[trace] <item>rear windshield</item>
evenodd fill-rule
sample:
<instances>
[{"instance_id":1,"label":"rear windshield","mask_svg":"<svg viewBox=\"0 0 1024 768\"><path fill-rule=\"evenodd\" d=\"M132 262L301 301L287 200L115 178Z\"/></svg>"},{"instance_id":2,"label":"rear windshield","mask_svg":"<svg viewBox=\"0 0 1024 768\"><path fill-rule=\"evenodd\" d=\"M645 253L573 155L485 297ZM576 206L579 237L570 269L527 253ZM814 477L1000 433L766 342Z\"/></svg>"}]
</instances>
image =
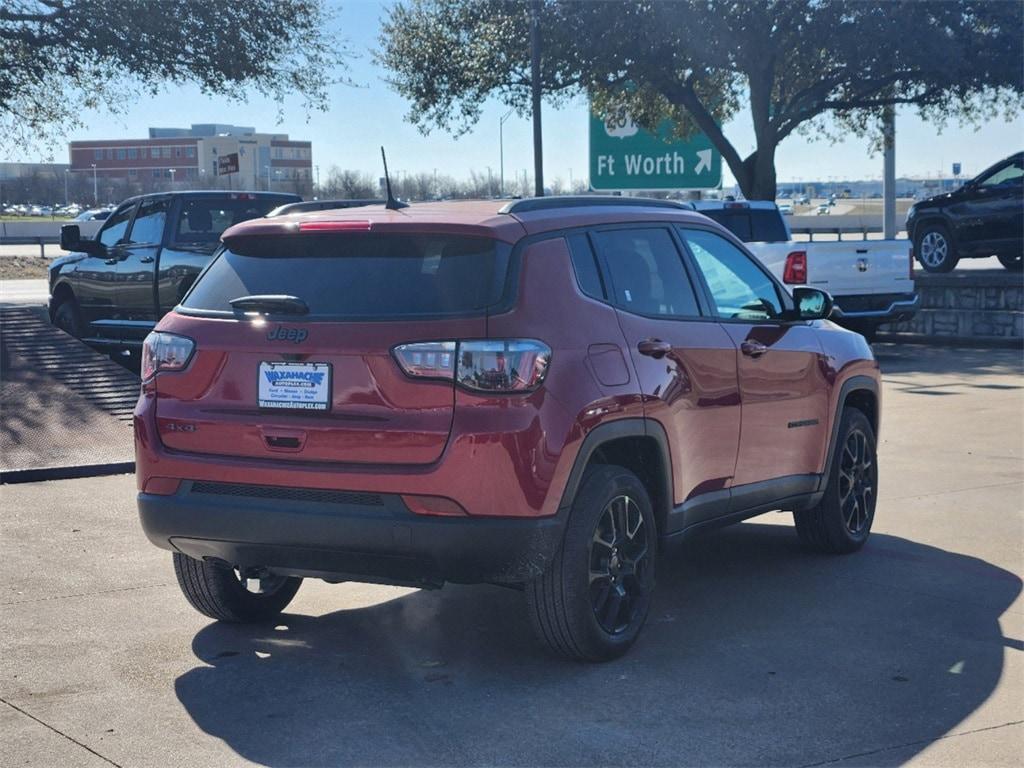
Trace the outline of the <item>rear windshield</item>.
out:
<instances>
[{"instance_id":1,"label":"rear windshield","mask_svg":"<svg viewBox=\"0 0 1024 768\"><path fill-rule=\"evenodd\" d=\"M742 209L712 209L698 211L725 227L743 242L783 242L789 239L780 213L774 210Z\"/></svg>"},{"instance_id":2,"label":"rear windshield","mask_svg":"<svg viewBox=\"0 0 1024 768\"><path fill-rule=\"evenodd\" d=\"M305 235L270 237L244 246L244 254L225 249L214 260L182 302L184 310L235 313L229 301L246 296L280 294L298 297L309 307L307 318L349 318L380 319L473 314L498 303L503 296L511 246L490 239L460 236L436 235L349 234L345 235Z\"/></svg>"},{"instance_id":3,"label":"rear windshield","mask_svg":"<svg viewBox=\"0 0 1024 768\"><path fill-rule=\"evenodd\" d=\"M249 199L242 197L236 198L222 197L200 197L185 200L181 207L178 220L173 232L173 239L176 244L214 244L218 242L222 233L230 226L250 219L263 217L268 212L284 203L295 202L294 198L257 197Z\"/></svg>"}]
</instances>

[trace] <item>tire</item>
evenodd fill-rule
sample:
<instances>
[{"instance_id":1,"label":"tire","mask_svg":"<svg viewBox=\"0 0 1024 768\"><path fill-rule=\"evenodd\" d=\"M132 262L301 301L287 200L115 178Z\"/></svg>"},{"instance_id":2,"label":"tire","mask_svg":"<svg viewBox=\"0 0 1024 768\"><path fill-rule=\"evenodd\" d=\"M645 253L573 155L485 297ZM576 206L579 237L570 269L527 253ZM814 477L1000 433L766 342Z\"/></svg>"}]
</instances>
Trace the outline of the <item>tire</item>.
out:
<instances>
[{"instance_id":1,"label":"tire","mask_svg":"<svg viewBox=\"0 0 1024 768\"><path fill-rule=\"evenodd\" d=\"M85 327L77 303L73 297L67 297L59 304L54 312L53 325L61 330L77 339L81 339L85 334Z\"/></svg>"},{"instance_id":2,"label":"tire","mask_svg":"<svg viewBox=\"0 0 1024 768\"><path fill-rule=\"evenodd\" d=\"M572 505L564 537L547 571L536 580L526 585L525 594L532 626L539 639L557 654L579 661L605 661L621 656L635 641L647 617L654 585L654 570L657 553L658 537L652 506L644 485L634 473L620 466L596 465L587 470Z\"/></svg>"},{"instance_id":3,"label":"tire","mask_svg":"<svg viewBox=\"0 0 1024 768\"><path fill-rule=\"evenodd\" d=\"M266 581L266 592L260 593L246 589L233 569L225 565L198 560L179 553L173 553L175 573L181 590L191 605L199 612L213 619L228 622L258 622L275 618L290 603L301 585L302 578L278 576L271 574L259 580L261 588Z\"/></svg>"},{"instance_id":4,"label":"tire","mask_svg":"<svg viewBox=\"0 0 1024 768\"><path fill-rule=\"evenodd\" d=\"M849 553L860 549L868 539L874 516L878 486L878 472L875 437L870 421L861 410L853 408L844 408L835 451L830 467L828 484L823 497L816 507L794 513L797 534L806 547L814 551L833 554Z\"/></svg>"},{"instance_id":5,"label":"tire","mask_svg":"<svg viewBox=\"0 0 1024 768\"><path fill-rule=\"evenodd\" d=\"M914 250L916 258L926 271L936 273L946 273L952 271L956 266L959 260L953 241L948 229L945 225L937 223L927 223L922 225L915 239Z\"/></svg>"},{"instance_id":6,"label":"tire","mask_svg":"<svg viewBox=\"0 0 1024 768\"><path fill-rule=\"evenodd\" d=\"M1020 272L1024 266L1024 255L1011 256L1009 255L999 255L997 257L1002 266L1007 270L1013 272Z\"/></svg>"}]
</instances>

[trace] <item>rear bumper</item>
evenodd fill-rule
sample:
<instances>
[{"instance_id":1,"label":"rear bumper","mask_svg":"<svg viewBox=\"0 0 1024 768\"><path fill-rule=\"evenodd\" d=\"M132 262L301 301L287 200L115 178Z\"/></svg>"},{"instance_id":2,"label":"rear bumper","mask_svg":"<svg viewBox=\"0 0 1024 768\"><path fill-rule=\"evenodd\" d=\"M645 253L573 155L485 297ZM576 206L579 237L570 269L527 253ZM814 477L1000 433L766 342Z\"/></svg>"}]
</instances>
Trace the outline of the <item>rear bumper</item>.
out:
<instances>
[{"instance_id":1,"label":"rear bumper","mask_svg":"<svg viewBox=\"0 0 1024 768\"><path fill-rule=\"evenodd\" d=\"M422 516L410 512L397 494L334 494L333 498L318 492L292 492L292 498L258 496L266 486L250 486L251 493L235 485L222 492L215 484L184 481L174 495L138 494L138 506L143 529L154 545L201 559L213 558L238 566L263 566L282 574L422 586L438 586L446 582L474 583L481 582L516 583L533 579L546 569L562 537L565 516L527 519Z\"/></svg>"},{"instance_id":2,"label":"rear bumper","mask_svg":"<svg viewBox=\"0 0 1024 768\"><path fill-rule=\"evenodd\" d=\"M921 301L919 294L888 294L876 296L834 296L835 307L832 318L841 325L867 322L876 324L909 320L919 309Z\"/></svg>"}]
</instances>

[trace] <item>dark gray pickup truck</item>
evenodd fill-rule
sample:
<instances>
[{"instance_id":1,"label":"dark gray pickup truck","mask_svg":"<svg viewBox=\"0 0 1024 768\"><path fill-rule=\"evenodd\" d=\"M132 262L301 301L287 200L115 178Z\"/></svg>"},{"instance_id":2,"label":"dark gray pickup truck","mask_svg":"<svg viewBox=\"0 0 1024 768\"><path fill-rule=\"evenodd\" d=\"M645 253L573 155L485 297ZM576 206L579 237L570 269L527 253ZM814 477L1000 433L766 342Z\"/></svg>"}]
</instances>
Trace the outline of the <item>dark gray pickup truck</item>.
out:
<instances>
[{"instance_id":1,"label":"dark gray pickup truck","mask_svg":"<svg viewBox=\"0 0 1024 768\"><path fill-rule=\"evenodd\" d=\"M49 267L50 317L54 325L91 344L112 351L136 348L163 315L177 305L216 250L222 231L236 223L263 216L278 206L301 201L298 195L252 192L196 191L150 194L127 199L107 218L95 239L82 239L77 225L64 225L61 234L61 248L73 252L54 261Z\"/></svg>"}]
</instances>

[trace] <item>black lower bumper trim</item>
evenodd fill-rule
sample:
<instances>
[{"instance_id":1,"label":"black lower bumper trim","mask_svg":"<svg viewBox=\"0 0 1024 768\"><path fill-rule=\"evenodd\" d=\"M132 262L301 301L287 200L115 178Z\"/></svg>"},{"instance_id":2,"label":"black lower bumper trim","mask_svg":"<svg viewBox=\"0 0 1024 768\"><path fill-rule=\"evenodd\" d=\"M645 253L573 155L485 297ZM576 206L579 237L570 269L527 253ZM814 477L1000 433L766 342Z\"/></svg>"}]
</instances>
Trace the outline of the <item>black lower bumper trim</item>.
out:
<instances>
[{"instance_id":1,"label":"black lower bumper trim","mask_svg":"<svg viewBox=\"0 0 1024 768\"><path fill-rule=\"evenodd\" d=\"M281 573L399 584L439 585L444 582L475 583L482 582L519 583L535 578L545 570L561 540L564 523L562 516L526 519L420 516L409 511L398 495L381 494L377 504L347 504L193 492L193 483L186 481L175 495L167 496L139 493L138 504L142 525L149 539L158 546L202 559L210 558L241 566L264 566Z\"/></svg>"}]
</instances>

